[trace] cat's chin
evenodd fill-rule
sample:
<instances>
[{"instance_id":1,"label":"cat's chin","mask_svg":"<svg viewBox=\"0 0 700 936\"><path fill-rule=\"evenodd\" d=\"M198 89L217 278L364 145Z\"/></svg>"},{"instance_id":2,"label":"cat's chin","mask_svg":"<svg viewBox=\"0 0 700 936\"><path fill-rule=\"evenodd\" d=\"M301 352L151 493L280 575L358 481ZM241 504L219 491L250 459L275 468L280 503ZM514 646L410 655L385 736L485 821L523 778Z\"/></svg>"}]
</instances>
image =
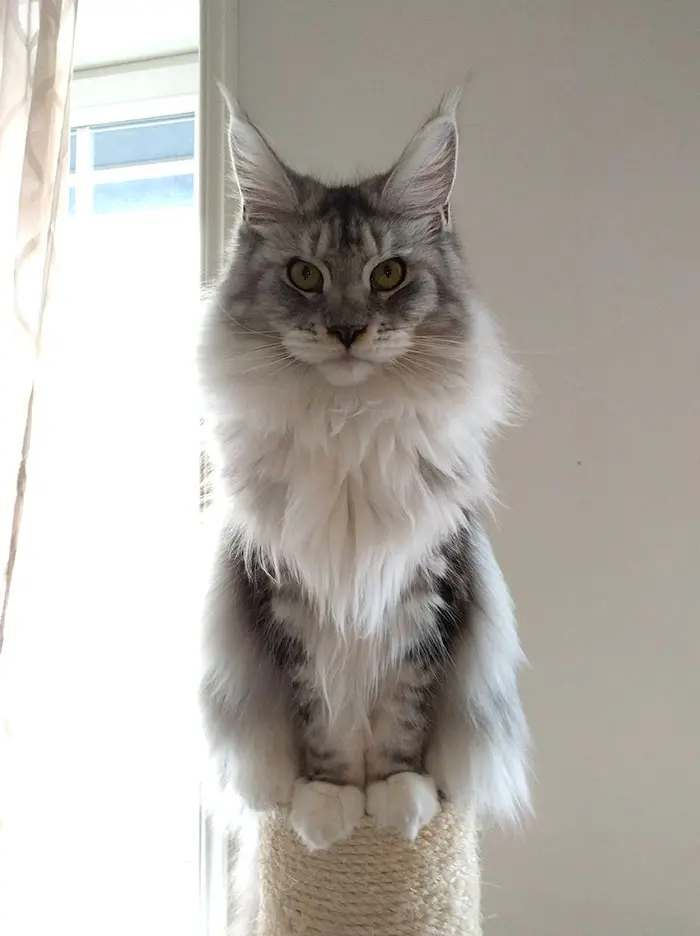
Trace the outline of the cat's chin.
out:
<instances>
[{"instance_id":1,"label":"cat's chin","mask_svg":"<svg viewBox=\"0 0 700 936\"><path fill-rule=\"evenodd\" d=\"M355 386L363 383L375 373L377 365L371 362L354 358L344 358L339 360L328 361L318 366L318 370L327 381L333 385L340 387Z\"/></svg>"}]
</instances>

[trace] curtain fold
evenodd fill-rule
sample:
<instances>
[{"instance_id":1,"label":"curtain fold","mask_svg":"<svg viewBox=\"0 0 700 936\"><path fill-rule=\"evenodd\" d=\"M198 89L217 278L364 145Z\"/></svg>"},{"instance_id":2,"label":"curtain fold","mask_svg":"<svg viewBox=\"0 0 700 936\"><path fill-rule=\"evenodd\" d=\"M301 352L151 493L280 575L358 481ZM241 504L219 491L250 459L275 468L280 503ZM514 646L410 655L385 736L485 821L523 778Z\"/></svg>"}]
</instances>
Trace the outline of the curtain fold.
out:
<instances>
[{"instance_id":1,"label":"curtain fold","mask_svg":"<svg viewBox=\"0 0 700 936\"><path fill-rule=\"evenodd\" d=\"M31 433L35 371L41 344L42 327L52 280L55 226L65 186L69 140L69 90L71 77L77 0L2 0L0 7L0 184L3 196L0 217L0 650L4 634L13 572L19 541Z\"/></svg>"}]
</instances>

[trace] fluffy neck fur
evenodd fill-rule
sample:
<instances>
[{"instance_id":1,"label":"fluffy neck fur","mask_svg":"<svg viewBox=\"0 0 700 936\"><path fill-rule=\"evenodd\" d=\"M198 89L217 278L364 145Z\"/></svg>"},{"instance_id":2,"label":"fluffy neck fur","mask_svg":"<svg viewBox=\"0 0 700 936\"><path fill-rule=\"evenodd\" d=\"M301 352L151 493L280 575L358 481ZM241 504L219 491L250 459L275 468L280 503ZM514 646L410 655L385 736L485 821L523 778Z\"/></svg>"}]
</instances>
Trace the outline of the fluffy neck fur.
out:
<instances>
[{"instance_id":1,"label":"fluffy neck fur","mask_svg":"<svg viewBox=\"0 0 700 936\"><path fill-rule=\"evenodd\" d=\"M465 510L473 509L489 495L486 446L492 433L505 418L511 370L486 309L469 296L470 335L450 366L439 371L382 371L360 387L341 388L330 385L312 369L294 365L263 379L245 354L246 342L255 351L256 339L235 337L215 317L205 332L203 350L208 362L205 385L218 451L218 466L229 519L243 540L248 554L260 556L273 577L282 566L298 578L321 617L343 632L376 633L417 568L463 520Z\"/></svg>"}]
</instances>

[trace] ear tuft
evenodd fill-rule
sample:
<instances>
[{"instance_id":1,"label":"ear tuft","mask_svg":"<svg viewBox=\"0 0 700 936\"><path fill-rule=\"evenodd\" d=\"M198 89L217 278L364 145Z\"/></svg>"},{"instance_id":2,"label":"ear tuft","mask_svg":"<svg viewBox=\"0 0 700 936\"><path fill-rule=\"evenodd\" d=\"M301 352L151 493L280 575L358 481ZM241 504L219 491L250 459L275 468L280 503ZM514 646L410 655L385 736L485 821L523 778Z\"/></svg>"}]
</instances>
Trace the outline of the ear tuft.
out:
<instances>
[{"instance_id":1,"label":"ear tuft","mask_svg":"<svg viewBox=\"0 0 700 936\"><path fill-rule=\"evenodd\" d=\"M462 91L461 86L446 94L431 117L415 135L391 171L382 191L382 200L394 210L410 217L422 217L440 214L446 224L449 217L449 200L456 174L458 147L458 136L456 113Z\"/></svg>"},{"instance_id":2,"label":"ear tuft","mask_svg":"<svg viewBox=\"0 0 700 936\"><path fill-rule=\"evenodd\" d=\"M275 153L270 143L252 122L238 102L223 86L219 85L219 89L227 105L229 113L229 145L235 178L239 188L246 220L253 224L258 223L273 222L282 216L299 211L296 193L283 163Z\"/></svg>"},{"instance_id":3,"label":"ear tuft","mask_svg":"<svg viewBox=\"0 0 700 936\"><path fill-rule=\"evenodd\" d=\"M456 124L457 114L467 79L465 77L465 82L456 86L445 94L442 98L436 111L435 116L440 115L452 119Z\"/></svg>"}]
</instances>

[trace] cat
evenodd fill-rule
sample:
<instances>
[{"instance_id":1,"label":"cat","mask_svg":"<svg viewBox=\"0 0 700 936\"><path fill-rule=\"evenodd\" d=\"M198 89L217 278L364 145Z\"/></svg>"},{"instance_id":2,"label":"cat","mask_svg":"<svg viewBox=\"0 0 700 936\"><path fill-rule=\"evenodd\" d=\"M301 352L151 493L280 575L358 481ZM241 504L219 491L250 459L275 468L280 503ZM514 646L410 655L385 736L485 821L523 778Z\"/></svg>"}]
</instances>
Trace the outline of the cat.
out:
<instances>
[{"instance_id":1,"label":"cat","mask_svg":"<svg viewBox=\"0 0 700 936\"><path fill-rule=\"evenodd\" d=\"M507 418L513 370L494 324L471 286L450 213L450 197L457 170L457 93L451 93L425 122L391 170L351 185L329 185L287 167L236 101L230 100L230 152L241 203L228 264L204 318L197 359L207 421L212 433L219 500L218 545L205 607L201 703L208 742L222 785L255 812L288 805L292 826L310 849L321 849L349 836L365 814L412 839L437 813L442 797L485 818L514 819L528 810L528 730L518 693L517 674L523 660L509 594L480 518L489 496L488 442Z\"/></svg>"}]
</instances>

